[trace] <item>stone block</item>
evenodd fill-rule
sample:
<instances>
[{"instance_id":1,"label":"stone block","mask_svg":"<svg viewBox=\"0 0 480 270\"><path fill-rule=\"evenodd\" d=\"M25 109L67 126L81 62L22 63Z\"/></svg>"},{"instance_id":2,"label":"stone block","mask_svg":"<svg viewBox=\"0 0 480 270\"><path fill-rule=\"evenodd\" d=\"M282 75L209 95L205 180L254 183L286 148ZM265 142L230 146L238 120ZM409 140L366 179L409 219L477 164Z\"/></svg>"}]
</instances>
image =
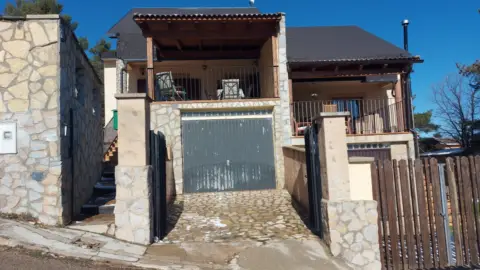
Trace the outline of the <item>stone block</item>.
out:
<instances>
[{"instance_id":1,"label":"stone block","mask_svg":"<svg viewBox=\"0 0 480 270\"><path fill-rule=\"evenodd\" d=\"M28 62L25 60L18 58L13 58L11 59L7 59L6 62L8 63L10 67L10 71L13 73L18 73L24 68L28 65Z\"/></svg>"},{"instance_id":2,"label":"stone block","mask_svg":"<svg viewBox=\"0 0 480 270\"><path fill-rule=\"evenodd\" d=\"M29 24L29 28L30 32L32 35L33 42L35 46L41 46L45 45L49 43L48 37L46 33L44 28L43 28L41 23L35 22L30 22Z\"/></svg>"},{"instance_id":3,"label":"stone block","mask_svg":"<svg viewBox=\"0 0 480 270\"><path fill-rule=\"evenodd\" d=\"M9 111L14 112L24 112L28 110L29 108L29 102L28 100L18 99L13 99L8 101L8 107Z\"/></svg>"},{"instance_id":4,"label":"stone block","mask_svg":"<svg viewBox=\"0 0 480 270\"><path fill-rule=\"evenodd\" d=\"M2 45L6 52L10 53L13 57L21 58L22 59L26 59L27 56L31 47L31 45L28 41L22 40L15 40L13 41L3 42Z\"/></svg>"},{"instance_id":5,"label":"stone block","mask_svg":"<svg viewBox=\"0 0 480 270\"><path fill-rule=\"evenodd\" d=\"M28 99L29 93L28 82L23 82L12 86L8 89L9 93L14 97L20 99Z\"/></svg>"}]
</instances>

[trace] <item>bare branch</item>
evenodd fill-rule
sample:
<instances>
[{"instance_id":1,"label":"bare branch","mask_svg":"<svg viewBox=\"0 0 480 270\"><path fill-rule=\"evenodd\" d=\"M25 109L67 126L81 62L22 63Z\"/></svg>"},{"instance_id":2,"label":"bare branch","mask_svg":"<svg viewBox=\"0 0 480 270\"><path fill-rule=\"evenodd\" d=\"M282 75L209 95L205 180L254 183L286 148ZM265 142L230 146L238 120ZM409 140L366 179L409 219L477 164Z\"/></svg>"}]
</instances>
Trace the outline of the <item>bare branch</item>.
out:
<instances>
[{"instance_id":1,"label":"bare branch","mask_svg":"<svg viewBox=\"0 0 480 270\"><path fill-rule=\"evenodd\" d=\"M463 147L469 147L471 144L471 139L475 121L480 119L477 107L480 105L480 97L479 90L473 87L464 76L456 74L451 76L447 76L444 81L433 87L434 101L437 106L435 113L437 118L443 122L441 128L442 132L452 137L460 142Z\"/></svg>"}]
</instances>

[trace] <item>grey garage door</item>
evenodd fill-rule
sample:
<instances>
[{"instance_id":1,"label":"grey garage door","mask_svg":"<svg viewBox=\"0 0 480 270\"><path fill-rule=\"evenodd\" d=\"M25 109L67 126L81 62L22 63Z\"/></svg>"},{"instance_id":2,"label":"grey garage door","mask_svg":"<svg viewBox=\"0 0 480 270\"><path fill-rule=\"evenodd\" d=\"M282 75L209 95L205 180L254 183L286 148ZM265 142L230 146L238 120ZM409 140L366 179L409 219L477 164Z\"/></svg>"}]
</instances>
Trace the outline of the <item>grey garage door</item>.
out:
<instances>
[{"instance_id":1,"label":"grey garage door","mask_svg":"<svg viewBox=\"0 0 480 270\"><path fill-rule=\"evenodd\" d=\"M275 170L271 111L251 111L249 112L225 112L203 113L189 113L182 115L182 132L184 168L184 192L188 193L199 192L228 191L251 190L271 189L275 188Z\"/></svg>"}]
</instances>

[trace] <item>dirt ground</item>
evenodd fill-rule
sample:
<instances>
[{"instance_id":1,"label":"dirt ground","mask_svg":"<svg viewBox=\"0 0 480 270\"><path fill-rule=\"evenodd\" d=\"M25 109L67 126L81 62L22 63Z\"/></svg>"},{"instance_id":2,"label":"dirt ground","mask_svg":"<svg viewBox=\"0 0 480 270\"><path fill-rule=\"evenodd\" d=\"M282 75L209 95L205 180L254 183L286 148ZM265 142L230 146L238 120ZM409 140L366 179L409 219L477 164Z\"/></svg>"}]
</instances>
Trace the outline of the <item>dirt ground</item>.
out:
<instances>
[{"instance_id":1,"label":"dirt ground","mask_svg":"<svg viewBox=\"0 0 480 270\"><path fill-rule=\"evenodd\" d=\"M38 251L31 251L22 249L12 248L0 247L0 270L29 270L33 269L38 270L83 270L96 269L109 270L125 269L137 270L141 268L126 266L110 263L103 263L84 260L80 260L68 258L62 258Z\"/></svg>"}]
</instances>

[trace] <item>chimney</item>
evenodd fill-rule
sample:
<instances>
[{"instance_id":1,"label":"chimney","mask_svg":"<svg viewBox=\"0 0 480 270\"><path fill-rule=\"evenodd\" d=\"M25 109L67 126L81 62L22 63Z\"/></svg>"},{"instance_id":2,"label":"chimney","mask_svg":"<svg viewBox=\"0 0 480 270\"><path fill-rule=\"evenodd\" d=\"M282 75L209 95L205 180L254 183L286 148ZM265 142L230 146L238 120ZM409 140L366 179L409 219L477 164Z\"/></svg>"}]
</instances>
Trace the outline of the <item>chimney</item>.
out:
<instances>
[{"instance_id":1,"label":"chimney","mask_svg":"<svg viewBox=\"0 0 480 270\"><path fill-rule=\"evenodd\" d=\"M406 19L402 21L404 36L404 50L408 51L408 29L409 21Z\"/></svg>"}]
</instances>

